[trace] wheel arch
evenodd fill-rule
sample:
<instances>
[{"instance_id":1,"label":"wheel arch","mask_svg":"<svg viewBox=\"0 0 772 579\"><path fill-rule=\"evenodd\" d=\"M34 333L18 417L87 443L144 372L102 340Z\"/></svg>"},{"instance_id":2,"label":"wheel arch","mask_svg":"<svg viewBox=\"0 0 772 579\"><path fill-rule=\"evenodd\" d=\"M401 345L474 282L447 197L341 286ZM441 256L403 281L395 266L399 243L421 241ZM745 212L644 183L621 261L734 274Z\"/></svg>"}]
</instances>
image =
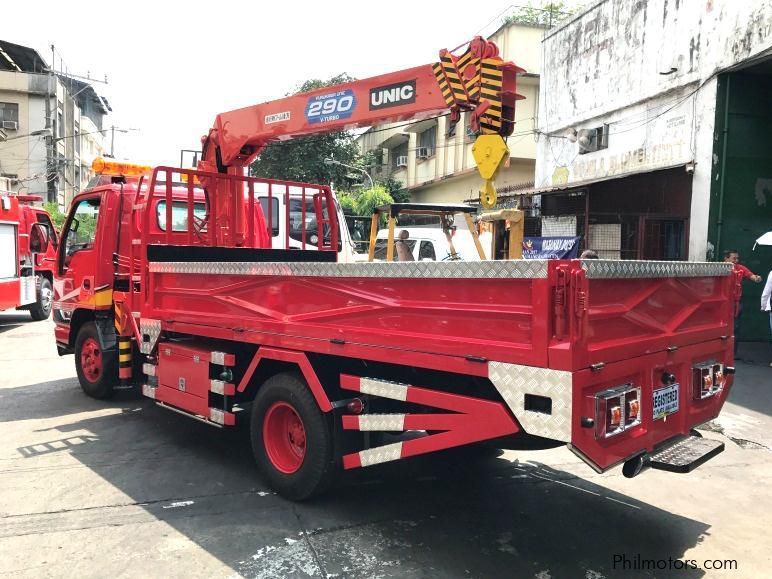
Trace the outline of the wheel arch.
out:
<instances>
[{"instance_id":1,"label":"wheel arch","mask_svg":"<svg viewBox=\"0 0 772 579\"><path fill-rule=\"evenodd\" d=\"M70 330L68 338L69 346L74 347L77 336L84 324L90 322L94 322L96 327L100 345L103 351L111 351L116 349L117 343L114 326L114 320L110 310L93 310L82 308L76 310L73 314L70 323Z\"/></svg>"},{"instance_id":2,"label":"wheel arch","mask_svg":"<svg viewBox=\"0 0 772 579\"><path fill-rule=\"evenodd\" d=\"M271 377L277 374L290 371L298 373L304 379L320 410L326 413L332 411L333 407L330 398L313 366L304 352L261 346L256 352L236 390L250 400L254 399L261 385Z\"/></svg>"}]
</instances>

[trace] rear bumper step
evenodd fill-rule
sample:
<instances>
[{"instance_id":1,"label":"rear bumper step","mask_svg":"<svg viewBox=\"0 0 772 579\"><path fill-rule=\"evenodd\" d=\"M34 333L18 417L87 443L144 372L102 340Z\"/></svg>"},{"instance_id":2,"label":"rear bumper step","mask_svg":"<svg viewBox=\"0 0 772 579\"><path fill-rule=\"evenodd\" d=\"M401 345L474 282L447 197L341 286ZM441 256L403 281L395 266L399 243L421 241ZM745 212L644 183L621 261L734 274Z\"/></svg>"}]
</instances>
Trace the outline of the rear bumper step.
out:
<instances>
[{"instance_id":1,"label":"rear bumper step","mask_svg":"<svg viewBox=\"0 0 772 579\"><path fill-rule=\"evenodd\" d=\"M681 473L688 473L720 453L724 450L725 446L723 442L695 436L688 436L675 443L655 452L650 455L650 468L655 469Z\"/></svg>"}]
</instances>

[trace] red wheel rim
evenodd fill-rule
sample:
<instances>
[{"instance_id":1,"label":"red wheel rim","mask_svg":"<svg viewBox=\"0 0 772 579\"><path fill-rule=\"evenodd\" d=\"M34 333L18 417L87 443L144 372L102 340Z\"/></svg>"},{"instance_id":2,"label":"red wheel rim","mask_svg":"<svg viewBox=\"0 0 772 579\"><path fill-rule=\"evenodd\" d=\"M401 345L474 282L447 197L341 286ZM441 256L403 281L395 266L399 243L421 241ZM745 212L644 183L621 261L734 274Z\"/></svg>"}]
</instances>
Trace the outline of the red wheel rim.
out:
<instances>
[{"instance_id":1,"label":"red wheel rim","mask_svg":"<svg viewBox=\"0 0 772 579\"><path fill-rule=\"evenodd\" d=\"M83 343L80 355L81 359L81 367L84 375L89 382L97 382L101 376L103 371L102 364L102 354L101 349L97 341L92 338L87 338Z\"/></svg>"},{"instance_id":2,"label":"red wheel rim","mask_svg":"<svg viewBox=\"0 0 772 579\"><path fill-rule=\"evenodd\" d=\"M302 465L306 450L306 435L303 422L296 410L290 404L283 402L275 402L266 412L263 424L263 439L268 458L276 469L285 474L295 473Z\"/></svg>"}]
</instances>

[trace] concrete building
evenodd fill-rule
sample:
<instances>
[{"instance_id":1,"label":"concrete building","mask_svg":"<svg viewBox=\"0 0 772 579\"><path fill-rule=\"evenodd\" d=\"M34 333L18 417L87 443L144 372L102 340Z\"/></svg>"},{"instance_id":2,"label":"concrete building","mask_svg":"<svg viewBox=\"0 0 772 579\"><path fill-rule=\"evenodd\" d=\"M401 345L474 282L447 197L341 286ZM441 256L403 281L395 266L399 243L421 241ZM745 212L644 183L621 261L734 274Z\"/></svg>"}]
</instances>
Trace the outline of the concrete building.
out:
<instances>
[{"instance_id":1,"label":"concrete building","mask_svg":"<svg viewBox=\"0 0 772 579\"><path fill-rule=\"evenodd\" d=\"M583 236L583 245L615 258L714 260L727 248L738 248L749 267L764 275L772 265L772 254L752 250L754 238L772 228L772 143L772 4L767 0L732 2L717 0L599 0L569 21L545 33L543 52L545 59L540 88L539 133L535 204L549 231ZM764 320L748 317L741 338L766 336ZM758 310L759 289L751 284L745 287L746 310Z\"/></svg>"},{"instance_id":2,"label":"concrete building","mask_svg":"<svg viewBox=\"0 0 772 579\"><path fill-rule=\"evenodd\" d=\"M108 103L96 93L90 84L54 72L35 50L0 40L0 131L0 176L8 180L12 191L40 195L46 200L57 201L62 208L66 207L73 196L86 185L91 176L90 166L94 158L103 153L102 125L104 116L111 110Z\"/></svg>"},{"instance_id":3,"label":"concrete building","mask_svg":"<svg viewBox=\"0 0 772 579\"><path fill-rule=\"evenodd\" d=\"M384 180L389 177L398 180L410 191L412 200L416 202L457 202L476 197L481 183L471 151L474 139L464 128L468 124L465 117L460 121L454 137L447 138L446 117L416 122L407 126L403 123L375 127L359 136L357 142L362 152L375 151L377 164L369 170L375 180ZM541 42L545 27L513 24L505 24L488 38L497 44L503 58L514 62L528 72L518 78L518 92L527 98L517 103L515 132L508 140L510 155L509 166L501 170L496 181L497 188L533 182L536 148L534 133L538 99L539 74L541 67Z\"/></svg>"}]
</instances>

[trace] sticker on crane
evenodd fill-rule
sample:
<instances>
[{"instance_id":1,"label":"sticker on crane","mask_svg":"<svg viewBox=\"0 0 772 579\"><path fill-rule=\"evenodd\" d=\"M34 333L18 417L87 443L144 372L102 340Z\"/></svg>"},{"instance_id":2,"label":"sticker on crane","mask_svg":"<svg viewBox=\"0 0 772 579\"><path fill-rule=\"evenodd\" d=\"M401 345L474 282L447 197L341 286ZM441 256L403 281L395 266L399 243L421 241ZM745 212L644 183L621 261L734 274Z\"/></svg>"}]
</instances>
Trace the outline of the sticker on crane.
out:
<instances>
[{"instance_id":1,"label":"sticker on crane","mask_svg":"<svg viewBox=\"0 0 772 579\"><path fill-rule=\"evenodd\" d=\"M353 113L356 107L356 98L352 89L345 89L343 90L309 97L305 110L305 115L309 123L313 124L331 122L349 118Z\"/></svg>"},{"instance_id":2,"label":"sticker on crane","mask_svg":"<svg viewBox=\"0 0 772 579\"><path fill-rule=\"evenodd\" d=\"M274 114L266 115L264 119L264 124L270 124L279 122L288 121L291 119L291 111L286 111L284 112L276 113Z\"/></svg>"},{"instance_id":3,"label":"sticker on crane","mask_svg":"<svg viewBox=\"0 0 772 579\"><path fill-rule=\"evenodd\" d=\"M373 88L369 92L369 110L377 110L416 102L416 80L409 80L411 81L397 83Z\"/></svg>"}]
</instances>

